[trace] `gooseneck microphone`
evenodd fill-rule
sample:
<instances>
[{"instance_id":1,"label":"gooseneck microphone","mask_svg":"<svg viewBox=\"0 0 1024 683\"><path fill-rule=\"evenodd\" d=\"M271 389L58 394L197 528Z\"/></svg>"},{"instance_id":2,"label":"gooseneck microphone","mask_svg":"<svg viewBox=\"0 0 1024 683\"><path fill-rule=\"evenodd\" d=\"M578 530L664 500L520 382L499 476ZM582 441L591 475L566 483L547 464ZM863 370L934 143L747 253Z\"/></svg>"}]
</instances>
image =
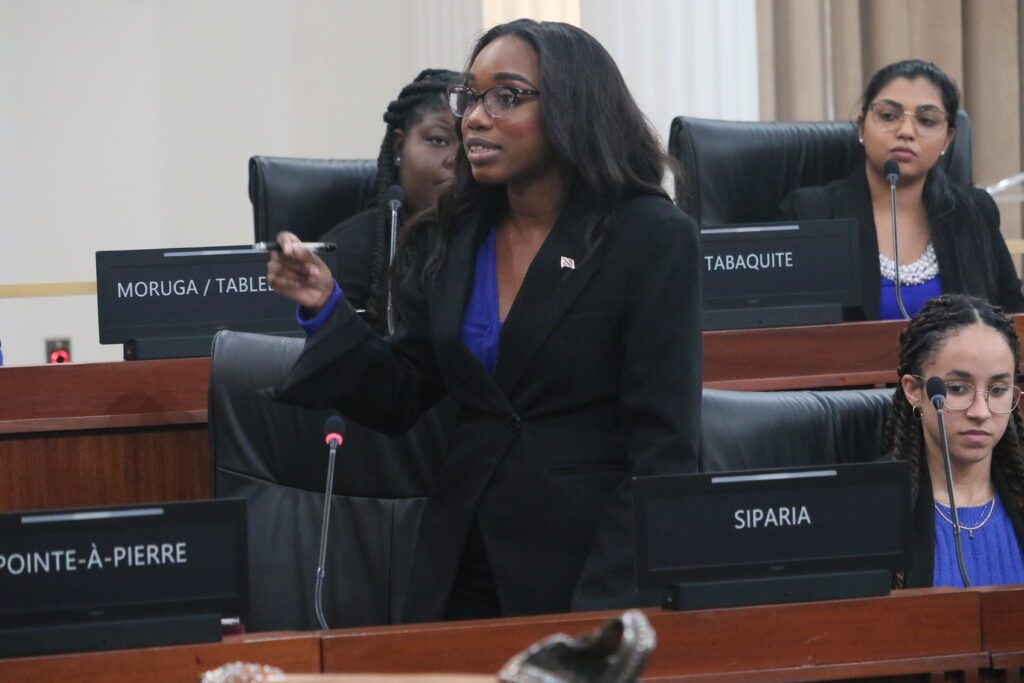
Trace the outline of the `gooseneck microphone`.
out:
<instances>
[{"instance_id":1,"label":"gooseneck microphone","mask_svg":"<svg viewBox=\"0 0 1024 683\"><path fill-rule=\"evenodd\" d=\"M946 395L946 387L944 382L940 377L932 376L926 382L926 392L936 411L940 438L941 442L944 468L954 536L954 540L958 566L964 588L972 587L969 578L964 562L961 541L961 529L955 500L951 464L944 422L944 403Z\"/></svg>"},{"instance_id":2,"label":"gooseneck microphone","mask_svg":"<svg viewBox=\"0 0 1024 683\"><path fill-rule=\"evenodd\" d=\"M326 421L324 427L324 434L325 442L329 448L329 457L320 540L318 563L315 580L315 611L320 627L326 631L328 627L323 609L323 584L325 573L325 563L326 547L333 487L335 460L337 448L342 444L345 425L343 418L338 415L332 415Z\"/></svg>"},{"instance_id":3,"label":"gooseneck microphone","mask_svg":"<svg viewBox=\"0 0 1024 683\"><path fill-rule=\"evenodd\" d=\"M890 186L891 212L891 225L893 241L893 258L895 266L895 294L898 307L904 319L909 320L909 316L903 304L901 293L900 261L898 243L896 196L896 188L900 175L899 163L894 159L888 159L884 164L883 169Z\"/></svg>"},{"instance_id":4,"label":"gooseneck microphone","mask_svg":"<svg viewBox=\"0 0 1024 683\"><path fill-rule=\"evenodd\" d=\"M400 185L391 185L387 192L387 203L390 213L389 268L393 266L396 250L399 215L403 199L403 191ZM393 296L389 285L388 290L387 317L387 327L389 335L394 332L395 325L393 305Z\"/></svg>"}]
</instances>

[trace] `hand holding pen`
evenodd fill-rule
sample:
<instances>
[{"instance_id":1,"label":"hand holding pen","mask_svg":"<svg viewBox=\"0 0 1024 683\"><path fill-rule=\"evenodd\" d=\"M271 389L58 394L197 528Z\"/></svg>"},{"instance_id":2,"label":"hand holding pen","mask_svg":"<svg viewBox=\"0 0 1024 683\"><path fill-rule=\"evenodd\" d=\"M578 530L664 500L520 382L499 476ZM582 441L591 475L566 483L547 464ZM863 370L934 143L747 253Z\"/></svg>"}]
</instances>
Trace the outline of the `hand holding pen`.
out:
<instances>
[{"instance_id":1,"label":"hand holding pen","mask_svg":"<svg viewBox=\"0 0 1024 683\"><path fill-rule=\"evenodd\" d=\"M303 243L294 233L283 231L278 234L275 242L265 242L254 245L254 249L270 252L267 280L269 285L278 293L295 302L315 315L328 301L334 289L334 278L329 268L317 254L317 250L330 251L335 245L328 243Z\"/></svg>"}]
</instances>

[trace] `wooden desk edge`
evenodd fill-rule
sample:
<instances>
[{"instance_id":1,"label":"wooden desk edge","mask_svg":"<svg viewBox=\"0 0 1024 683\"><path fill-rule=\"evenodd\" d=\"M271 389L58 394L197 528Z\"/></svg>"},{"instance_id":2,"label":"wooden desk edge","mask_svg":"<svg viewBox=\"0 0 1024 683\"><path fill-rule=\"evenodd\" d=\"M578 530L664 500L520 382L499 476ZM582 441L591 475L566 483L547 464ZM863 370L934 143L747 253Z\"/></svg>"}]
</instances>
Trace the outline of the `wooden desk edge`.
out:
<instances>
[{"instance_id":1,"label":"wooden desk edge","mask_svg":"<svg viewBox=\"0 0 1024 683\"><path fill-rule=\"evenodd\" d=\"M108 429L195 424L204 426L208 420L208 412L205 408L193 410L100 415L18 419L0 421L0 434L21 434L26 433Z\"/></svg>"}]
</instances>

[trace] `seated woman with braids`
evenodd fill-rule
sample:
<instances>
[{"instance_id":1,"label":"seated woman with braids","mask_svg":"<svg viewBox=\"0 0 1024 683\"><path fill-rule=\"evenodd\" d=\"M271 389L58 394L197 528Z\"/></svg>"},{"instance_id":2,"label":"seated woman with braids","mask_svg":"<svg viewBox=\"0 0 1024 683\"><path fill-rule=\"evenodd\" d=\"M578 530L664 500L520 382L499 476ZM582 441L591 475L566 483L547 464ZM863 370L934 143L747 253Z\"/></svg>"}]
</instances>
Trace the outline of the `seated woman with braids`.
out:
<instances>
[{"instance_id":1,"label":"seated woman with braids","mask_svg":"<svg viewBox=\"0 0 1024 683\"><path fill-rule=\"evenodd\" d=\"M428 208L452 181L455 150L457 145L454 118L447 102L447 88L461 81L458 72L427 68L401 90L397 99L391 102L382 118L387 126L378 157L375 198L371 207L332 228L321 239L339 244L333 273L346 298L354 307L366 309L364 317L374 330L381 334L387 334L387 291L390 245L390 212L386 198L390 186L399 185L403 191L403 204L399 220Z\"/></svg>"},{"instance_id":2,"label":"seated woman with braids","mask_svg":"<svg viewBox=\"0 0 1024 683\"><path fill-rule=\"evenodd\" d=\"M945 382L947 391L944 414L954 485L954 499L958 509L965 568L973 586L1024 583L1024 451L1022 419L1018 411L1020 391L1014 382L1021 358L1020 341L1011 322L1000 310L983 300L960 295L943 295L926 303L900 337L899 380L885 434L885 446L894 458L908 461L911 467L911 498L913 502L913 523L909 571L895 578L897 587L962 586L955 548L936 412L925 392L926 378L937 376Z\"/></svg>"}]
</instances>

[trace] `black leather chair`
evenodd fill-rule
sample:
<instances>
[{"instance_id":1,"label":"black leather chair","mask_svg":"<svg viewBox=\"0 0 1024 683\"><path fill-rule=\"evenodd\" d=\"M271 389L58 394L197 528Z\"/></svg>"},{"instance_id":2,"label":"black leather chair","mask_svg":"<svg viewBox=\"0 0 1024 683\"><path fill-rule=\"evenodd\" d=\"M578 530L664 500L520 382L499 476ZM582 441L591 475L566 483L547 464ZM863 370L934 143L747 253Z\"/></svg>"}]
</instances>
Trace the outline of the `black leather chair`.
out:
<instances>
[{"instance_id":1,"label":"black leather chair","mask_svg":"<svg viewBox=\"0 0 1024 683\"><path fill-rule=\"evenodd\" d=\"M776 218L779 204L790 191L799 187L824 185L847 176L865 160L854 124L849 121L804 122L734 122L679 116L672 121L667 151L681 163L682 183L676 188L678 205L700 224L723 224L771 221ZM953 182L968 185L972 183L970 125L966 112L959 110L957 120L957 132L951 147L940 161Z\"/></svg>"},{"instance_id":2,"label":"black leather chair","mask_svg":"<svg viewBox=\"0 0 1024 683\"><path fill-rule=\"evenodd\" d=\"M318 628L314 608L314 585L327 465L327 450L323 440L323 426L331 411L314 411L280 404L266 397L260 390L279 384L303 347L301 339L225 331L214 337L208 410L213 496L244 498L248 501L249 533L250 612L247 627L250 631ZM400 612L402 592L411 568L411 553L430 478L444 452L454 412L444 403L426 414L412 431L401 437L385 437L348 420L346 438L337 456L324 593L325 613L330 626L338 627L393 623Z\"/></svg>"},{"instance_id":3,"label":"black leather chair","mask_svg":"<svg viewBox=\"0 0 1024 683\"><path fill-rule=\"evenodd\" d=\"M830 391L746 392L705 389L703 393L700 459L700 471L711 472L779 467L866 462L883 456L883 431L893 392L889 389Z\"/></svg>"},{"instance_id":4,"label":"black leather chair","mask_svg":"<svg viewBox=\"0 0 1024 683\"><path fill-rule=\"evenodd\" d=\"M249 162L249 193L254 215L254 241L270 241L282 230L289 230L305 241L315 241L336 224L367 208L374 198L376 175L376 160L331 160L253 156Z\"/></svg>"}]
</instances>

